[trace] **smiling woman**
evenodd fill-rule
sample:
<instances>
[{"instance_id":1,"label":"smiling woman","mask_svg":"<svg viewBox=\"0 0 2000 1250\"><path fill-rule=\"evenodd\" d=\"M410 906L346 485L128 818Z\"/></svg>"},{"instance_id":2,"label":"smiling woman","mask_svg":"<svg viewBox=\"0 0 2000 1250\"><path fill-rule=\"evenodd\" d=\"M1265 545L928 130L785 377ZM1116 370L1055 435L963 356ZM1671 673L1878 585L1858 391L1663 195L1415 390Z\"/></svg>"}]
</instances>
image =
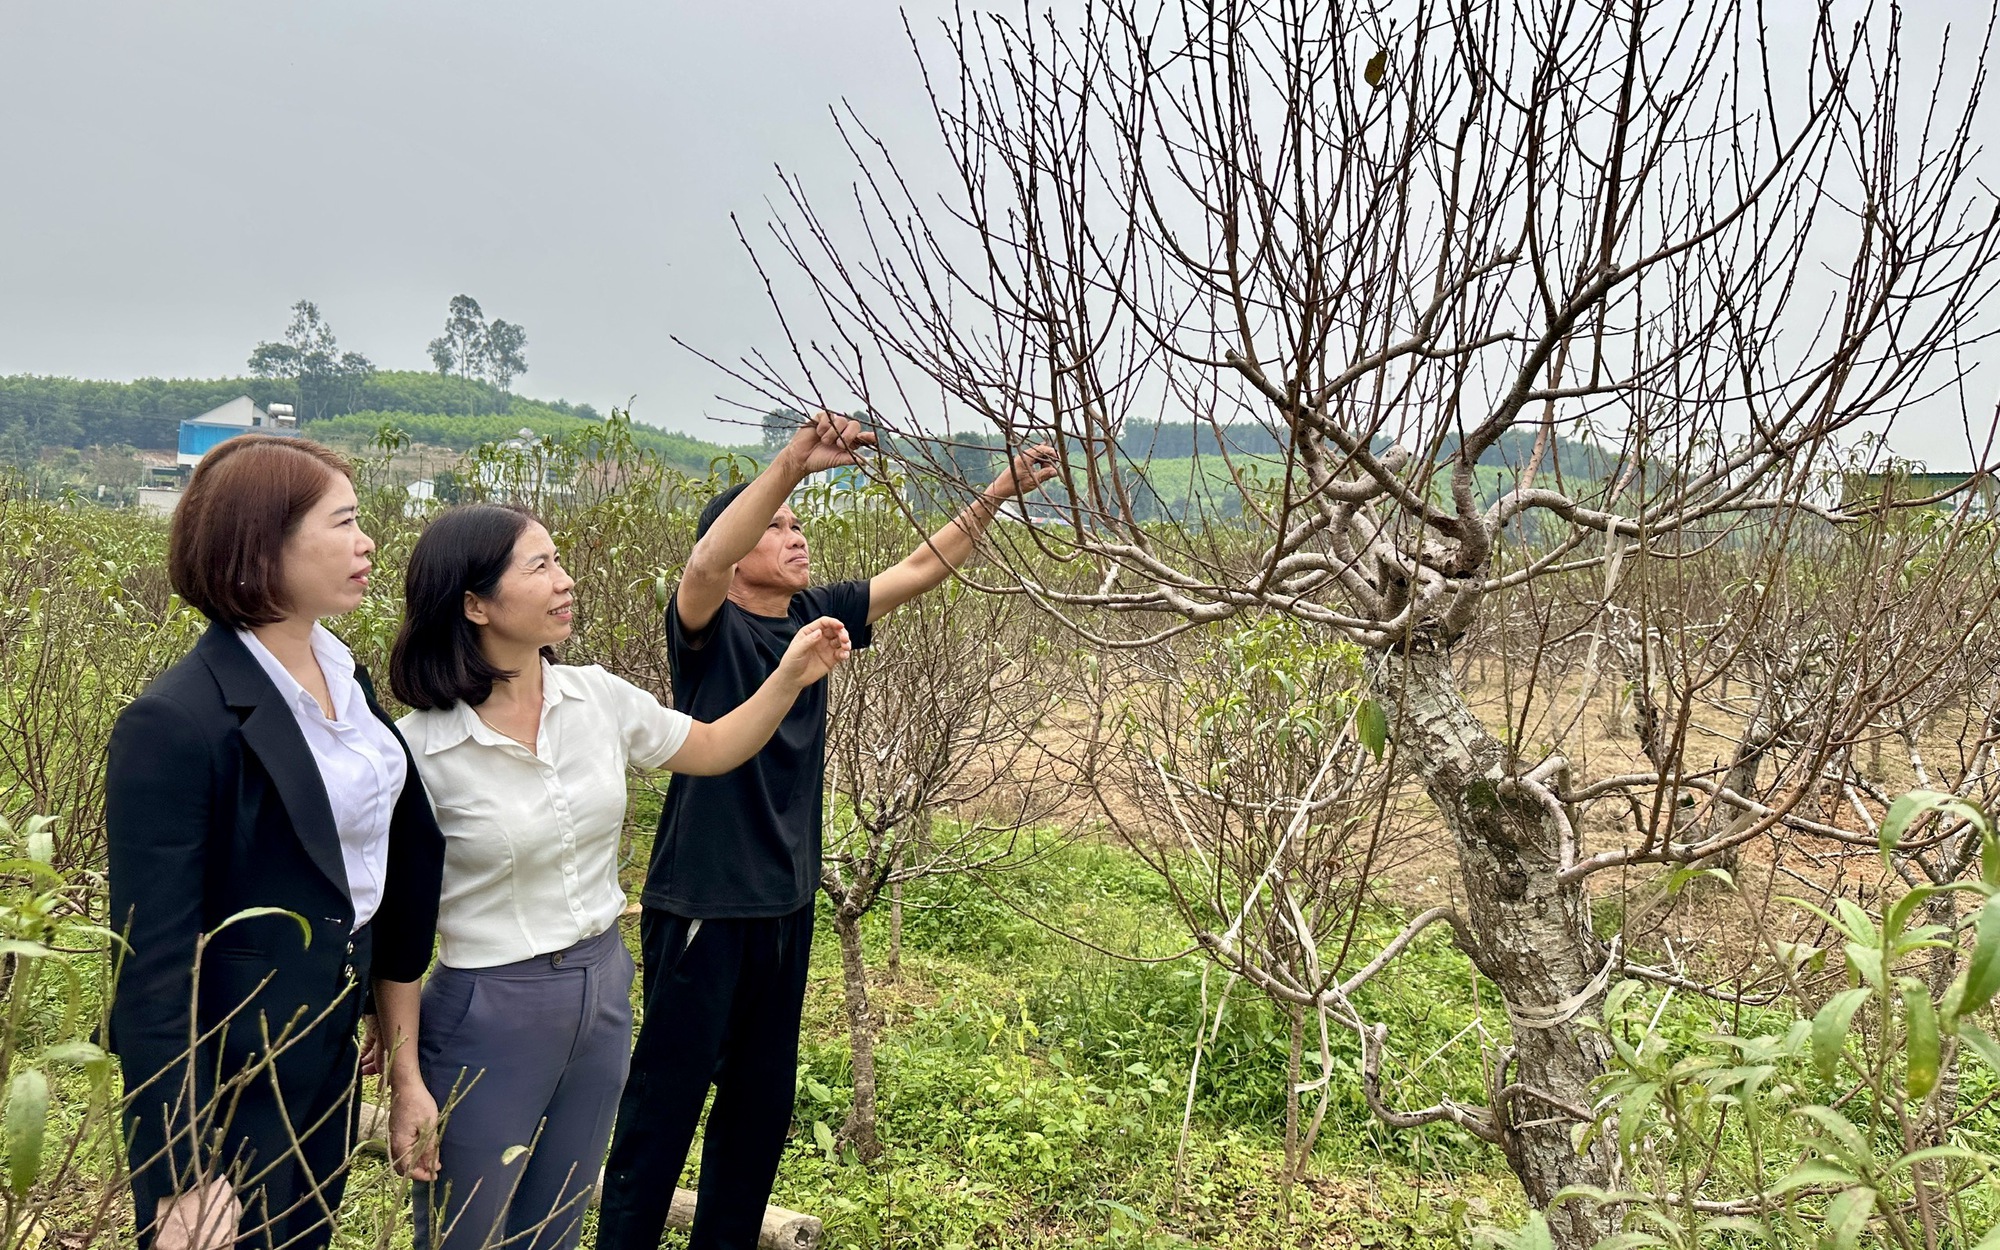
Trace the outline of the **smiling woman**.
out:
<instances>
[{"instance_id":1,"label":"smiling woman","mask_svg":"<svg viewBox=\"0 0 2000 1250\"><path fill-rule=\"evenodd\" d=\"M433 941L443 846L408 752L346 647L318 622L354 609L365 594L374 542L360 529L348 466L338 455L304 439L243 435L217 446L197 468L171 526L169 569L175 591L212 621L198 645L121 713L110 744L106 786L111 920L129 942L111 1009L111 1042L121 1058L129 1101L125 1126L141 1242L167 1250L240 1244L312 1248L326 1244L345 1182L356 1106L356 1030L369 980L383 1004L411 1003Z\"/></svg>"}]
</instances>

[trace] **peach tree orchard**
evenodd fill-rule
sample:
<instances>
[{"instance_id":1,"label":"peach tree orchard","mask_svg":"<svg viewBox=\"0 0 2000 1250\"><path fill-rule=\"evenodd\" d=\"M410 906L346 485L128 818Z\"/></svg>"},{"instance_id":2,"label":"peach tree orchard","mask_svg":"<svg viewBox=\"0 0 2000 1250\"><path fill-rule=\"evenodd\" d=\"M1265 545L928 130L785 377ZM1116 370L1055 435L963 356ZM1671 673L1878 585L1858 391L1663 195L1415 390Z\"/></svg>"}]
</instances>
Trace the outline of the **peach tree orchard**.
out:
<instances>
[{"instance_id":1,"label":"peach tree orchard","mask_svg":"<svg viewBox=\"0 0 2000 1250\"><path fill-rule=\"evenodd\" d=\"M1600 610L1645 570L1718 552L1785 552L1771 537L1854 521L1858 511L1827 483L1908 408L1935 424L1966 412L1965 351L1984 339L2000 223L1978 151L1987 27L1915 53L1893 4L1422 1L1246 4L1100 0L1050 13L961 15L935 35L912 31L951 173L948 195L921 191L907 159L850 117L839 122L861 172L839 211L793 182L771 246L809 293L784 305L790 363L748 360L737 376L799 409L858 395L908 447L942 411L1016 445L1053 441L1065 457L1055 525L1016 528L1010 585L1097 646L1135 649L1233 618L1272 612L1357 646L1397 764L1416 778L1457 859L1455 940L1505 999L1512 1032L1484 1104L1393 1113L1401 1126L1448 1118L1500 1147L1558 1246L1588 1246L1616 1225L1617 1206L1557 1200L1573 1187L1616 1188L1615 1142L1582 1132L1615 1054L1598 1016L1614 969L1589 924L1590 879L1643 864L1691 864L1801 820L1802 774L1845 758L1824 740L1746 795L1710 779L1703 797L1743 817L1688 826L1664 820L1704 769L1667 751L1648 770L1585 784L1557 738L1534 747L1474 715L1453 654L1481 619L1558 584ZM1227 507L1167 523L1137 505L1144 473L1120 438L1161 419L1213 427ZM1280 450L1255 462L1230 454L1230 432L1259 425ZM1746 578L1730 610L1749 620L1771 579ZM1589 813L1615 832L1588 848L1578 832ZM1588 439L1602 455L1564 457L1565 439ZM1490 465L1503 443L1518 453L1511 471Z\"/></svg>"}]
</instances>

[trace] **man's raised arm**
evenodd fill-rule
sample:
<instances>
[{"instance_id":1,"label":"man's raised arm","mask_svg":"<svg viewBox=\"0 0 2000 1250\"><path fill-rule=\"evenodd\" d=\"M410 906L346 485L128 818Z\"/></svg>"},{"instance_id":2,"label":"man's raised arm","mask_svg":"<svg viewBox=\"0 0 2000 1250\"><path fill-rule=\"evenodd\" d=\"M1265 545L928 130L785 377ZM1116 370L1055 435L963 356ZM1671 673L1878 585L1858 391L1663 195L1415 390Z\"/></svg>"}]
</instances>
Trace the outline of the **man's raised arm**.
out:
<instances>
[{"instance_id":1,"label":"man's raised arm","mask_svg":"<svg viewBox=\"0 0 2000 1250\"><path fill-rule=\"evenodd\" d=\"M969 556L1005 502L1043 484L1057 473L1056 454L1048 445L1037 445L1024 450L969 506L896 565L871 578L868 620L872 624L908 601L941 585Z\"/></svg>"},{"instance_id":2,"label":"man's raised arm","mask_svg":"<svg viewBox=\"0 0 2000 1250\"><path fill-rule=\"evenodd\" d=\"M801 427L765 469L733 499L693 549L672 603L683 629L691 633L707 628L728 595L734 566L754 549L788 494L806 477L827 468L856 463L855 449L875 444L875 435L863 432L859 421L822 411Z\"/></svg>"}]
</instances>

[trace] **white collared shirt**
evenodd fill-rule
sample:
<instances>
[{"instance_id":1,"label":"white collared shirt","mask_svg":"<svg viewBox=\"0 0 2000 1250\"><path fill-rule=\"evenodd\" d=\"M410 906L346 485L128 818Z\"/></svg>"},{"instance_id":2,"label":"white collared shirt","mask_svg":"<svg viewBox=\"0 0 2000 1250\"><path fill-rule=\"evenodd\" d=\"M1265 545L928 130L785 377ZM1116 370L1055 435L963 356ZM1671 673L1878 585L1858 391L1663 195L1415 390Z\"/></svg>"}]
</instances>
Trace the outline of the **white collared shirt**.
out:
<instances>
[{"instance_id":1,"label":"white collared shirt","mask_svg":"<svg viewBox=\"0 0 2000 1250\"><path fill-rule=\"evenodd\" d=\"M399 720L447 841L438 927L441 962L455 968L491 967L559 951L613 927L626 902L617 877L620 837L627 809L627 768L657 769L682 747L693 721L600 666L575 667L543 663L543 712L534 752L493 729L463 701L445 710L414 711Z\"/></svg>"},{"instance_id":2,"label":"white collared shirt","mask_svg":"<svg viewBox=\"0 0 2000 1250\"><path fill-rule=\"evenodd\" d=\"M319 770L333 816L357 930L372 918L381 902L388 858L389 831L394 810L408 779L404 750L390 729L369 710L355 676L355 663L349 648L317 622L309 641L332 700L331 717L251 631L239 630L238 635L291 708Z\"/></svg>"}]
</instances>

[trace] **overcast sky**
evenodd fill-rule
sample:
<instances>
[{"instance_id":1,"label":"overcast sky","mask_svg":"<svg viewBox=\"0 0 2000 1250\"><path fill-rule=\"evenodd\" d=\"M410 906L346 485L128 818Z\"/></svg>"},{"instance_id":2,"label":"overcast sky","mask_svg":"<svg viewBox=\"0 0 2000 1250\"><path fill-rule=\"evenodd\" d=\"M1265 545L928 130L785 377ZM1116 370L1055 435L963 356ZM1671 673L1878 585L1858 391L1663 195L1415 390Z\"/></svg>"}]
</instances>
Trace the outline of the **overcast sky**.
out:
<instances>
[{"instance_id":1,"label":"overcast sky","mask_svg":"<svg viewBox=\"0 0 2000 1250\"><path fill-rule=\"evenodd\" d=\"M741 413L714 397L750 398L743 389L669 341L676 334L723 358L782 344L759 282L733 235L731 213L760 230L782 165L834 200L854 174L827 111L846 100L922 175L937 170L938 147L897 7L890 3L469 0L0 0L0 370L107 378L238 375L253 344L280 335L292 300L313 298L344 344L387 368L430 368L425 348L457 293L529 331L523 393L612 406L636 395L635 417L726 441L745 441ZM1964 460L1963 439L1912 431L1908 450L1944 461ZM1977 30L1984 0L1936 0L1914 23L1934 27L1941 6ZM926 33L950 0L919 0L907 9Z\"/></svg>"},{"instance_id":2,"label":"overcast sky","mask_svg":"<svg viewBox=\"0 0 2000 1250\"><path fill-rule=\"evenodd\" d=\"M347 346L390 368L431 368L424 350L457 292L529 331L523 393L610 405L637 394L635 415L660 425L701 429L703 414L738 415L711 396L740 389L668 340L675 333L728 358L772 337L776 325L731 227L730 214L762 224L779 164L831 189L852 176L827 114L844 97L908 146L930 150L916 72L894 5L808 3L360 0L305 4L284 0L0 0L0 357L0 370L112 378L238 375L253 344L280 335L294 299L313 298Z\"/></svg>"}]
</instances>

